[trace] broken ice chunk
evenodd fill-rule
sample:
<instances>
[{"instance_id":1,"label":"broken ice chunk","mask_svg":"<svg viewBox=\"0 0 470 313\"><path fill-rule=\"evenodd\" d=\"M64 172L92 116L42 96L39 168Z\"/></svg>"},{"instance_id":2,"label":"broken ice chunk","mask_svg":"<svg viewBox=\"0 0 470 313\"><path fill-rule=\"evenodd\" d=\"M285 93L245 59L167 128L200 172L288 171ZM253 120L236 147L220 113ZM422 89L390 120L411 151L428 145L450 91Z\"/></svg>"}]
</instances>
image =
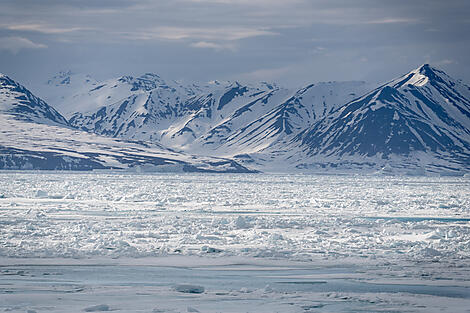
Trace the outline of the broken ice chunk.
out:
<instances>
[{"instance_id":1,"label":"broken ice chunk","mask_svg":"<svg viewBox=\"0 0 470 313\"><path fill-rule=\"evenodd\" d=\"M205 290L204 286L185 284L179 284L181 285L176 285L174 288L174 290L179 292L186 293L200 294L204 292Z\"/></svg>"}]
</instances>

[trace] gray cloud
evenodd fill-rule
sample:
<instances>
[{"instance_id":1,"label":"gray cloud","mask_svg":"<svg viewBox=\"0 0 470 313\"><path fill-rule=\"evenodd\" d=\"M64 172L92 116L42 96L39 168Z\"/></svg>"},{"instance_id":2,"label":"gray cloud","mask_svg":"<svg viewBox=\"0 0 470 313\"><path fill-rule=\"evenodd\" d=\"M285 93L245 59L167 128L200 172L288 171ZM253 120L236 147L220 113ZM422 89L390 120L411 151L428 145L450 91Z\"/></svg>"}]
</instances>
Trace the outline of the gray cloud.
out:
<instances>
[{"instance_id":1,"label":"gray cloud","mask_svg":"<svg viewBox=\"0 0 470 313\"><path fill-rule=\"evenodd\" d=\"M46 34L61 34L73 32L77 32L87 30L92 30L91 28L83 27L60 27L56 26L56 27L43 24L13 24L9 25L0 26L2 28L13 31L30 32L36 32Z\"/></svg>"},{"instance_id":2,"label":"gray cloud","mask_svg":"<svg viewBox=\"0 0 470 313\"><path fill-rule=\"evenodd\" d=\"M198 41L191 44L190 46L196 48L209 49L213 49L216 51L224 51L222 50L236 51L237 49L236 45L235 45L231 43L225 43L221 44L213 42L202 41Z\"/></svg>"},{"instance_id":3,"label":"gray cloud","mask_svg":"<svg viewBox=\"0 0 470 313\"><path fill-rule=\"evenodd\" d=\"M132 33L124 33L129 39L140 40L162 39L171 40L202 39L207 40L216 40L233 41L253 37L271 35L276 35L276 33L267 30L250 28L236 27L207 28L187 27L157 27L150 29L141 29Z\"/></svg>"},{"instance_id":4,"label":"gray cloud","mask_svg":"<svg viewBox=\"0 0 470 313\"><path fill-rule=\"evenodd\" d=\"M170 1L140 0L64 0L3 0L0 15L0 38L22 38L30 41L29 45L22 40L23 48L13 49L3 48L0 52L0 71L9 71L29 80L42 79L33 75L50 75L55 71L70 68L103 77L120 74L154 71L172 78L198 79L202 80L236 78L241 77L251 80L279 80L287 84L295 84L324 79L361 79L378 80L385 79L425 62L433 62L469 80L467 53L470 47L470 36L468 29L470 6L469 1L407 0L386 1L366 0L177 0Z\"/></svg>"},{"instance_id":5,"label":"gray cloud","mask_svg":"<svg viewBox=\"0 0 470 313\"><path fill-rule=\"evenodd\" d=\"M20 50L27 49L42 49L47 48L47 46L43 44L37 43L32 42L32 41L26 38L20 37L16 37L12 36L10 37L0 37L0 50L2 50L7 51L13 54L17 54Z\"/></svg>"}]
</instances>

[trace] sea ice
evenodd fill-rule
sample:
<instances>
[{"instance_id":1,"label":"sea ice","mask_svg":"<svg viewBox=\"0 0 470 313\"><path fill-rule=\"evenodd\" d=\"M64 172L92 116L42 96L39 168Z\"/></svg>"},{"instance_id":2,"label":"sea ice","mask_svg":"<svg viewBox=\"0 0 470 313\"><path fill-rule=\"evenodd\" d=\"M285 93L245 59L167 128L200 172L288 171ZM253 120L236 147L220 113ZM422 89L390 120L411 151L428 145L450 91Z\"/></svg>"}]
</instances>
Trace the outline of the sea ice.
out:
<instances>
[{"instance_id":1,"label":"sea ice","mask_svg":"<svg viewBox=\"0 0 470 313\"><path fill-rule=\"evenodd\" d=\"M174 287L175 291L177 291L183 293L199 294L204 292L205 290L206 289L202 286L186 284L179 284L181 285L177 285Z\"/></svg>"},{"instance_id":2,"label":"sea ice","mask_svg":"<svg viewBox=\"0 0 470 313\"><path fill-rule=\"evenodd\" d=\"M101 305L97 305L85 308L84 311L87 312L96 312L109 311L111 310L109 306L110 305L103 304L99 304Z\"/></svg>"},{"instance_id":3,"label":"sea ice","mask_svg":"<svg viewBox=\"0 0 470 313\"><path fill-rule=\"evenodd\" d=\"M0 172L0 220L0 311L25 312L29 310L59 312L81 312L88 310L119 310L125 312L185 312L189 307L204 312L235 312L256 310L260 312L299 312L322 310L333 312L361 311L428 312L465 312L470 305L470 196L469 177L414 177L350 175L181 174L104 172L81 173L47 172ZM25 304L25 297L32 300ZM167 299L162 307L161 299Z\"/></svg>"}]
</instances>

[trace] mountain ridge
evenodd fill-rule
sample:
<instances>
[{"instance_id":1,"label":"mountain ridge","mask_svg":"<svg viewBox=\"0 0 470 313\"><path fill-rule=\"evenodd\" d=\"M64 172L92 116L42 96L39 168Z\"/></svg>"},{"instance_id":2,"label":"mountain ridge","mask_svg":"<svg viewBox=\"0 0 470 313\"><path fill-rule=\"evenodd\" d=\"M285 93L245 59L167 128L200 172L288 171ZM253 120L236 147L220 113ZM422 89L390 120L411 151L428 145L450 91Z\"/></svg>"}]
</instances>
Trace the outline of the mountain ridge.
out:
<instances>
[{"instance_id":1,"label":"mountain ridge","mask_svg":"<svg viewBox=\"0 0 470 313\"><path fill-rule=\"evenodd\" d=\"M0 169L11 169L74 170L117 169L129 171L166 171L246 173L255 171L246 168L235 161L230 159L196 156L169 149L158 143L150 143L105 137L72 128L63 116L23 86L6 76L0 74Z\"/></svg>"},{"instance_id":2,"label":"mountain ridge","mask_svg":"<svg viewBox=\"0 0 470 313\"><path fill-rule=\"evenodd\" d=\"M38 123L57 124L68 126L68 121L58 112L41 99L37 97L24 87L10 78L6 75L0 73L0 112L13 116L17 119L21 119L27 121L33 121Z\"/></svg>"},{"instance_id":3,"label":"mountain ridge","mask_svg":"<svg viewBox=\"0 0 470 313\"><path fill-rule=\"evenodd\" d=\"M214 82L203 85L166 81L157 74L147 73L137 77L125 76L100 82L83 75L88 82L74 95L69 93L63 106L69 108L67 126L125 142L139 142L158 146L162 149L202 157L210 156L232 161L251 170L262 171L363 171L372 172L391 167L399 173L437 172L460 173L470 172L470 87L426 63L407 73L374 88L364 82L323 82L307 85L298 89L288 89L269 83L247 84L239 82ZM78 80L66 71L49 85L55 88L70 88Z\"/></svg>"},{"instance_id":4,"label":"mountain ridge","mask_svg":"<svg viewBox=\"0 0 470 313\"><path fill-rule=\"evenodd\" d=\"M467 86L453 80L443 72L424 64L417 69L385 84L357 99L350 102L326 118L313 125L297 137L309 156L336 157L337 161L347 155L361 155L369 158L374 156L386 160L395 155L411 156L415 152L422 152L435 159L450 160L458 167L469 168L470 148L470 103L460 92L470 91Z\"/></svg>"}]
</instances>

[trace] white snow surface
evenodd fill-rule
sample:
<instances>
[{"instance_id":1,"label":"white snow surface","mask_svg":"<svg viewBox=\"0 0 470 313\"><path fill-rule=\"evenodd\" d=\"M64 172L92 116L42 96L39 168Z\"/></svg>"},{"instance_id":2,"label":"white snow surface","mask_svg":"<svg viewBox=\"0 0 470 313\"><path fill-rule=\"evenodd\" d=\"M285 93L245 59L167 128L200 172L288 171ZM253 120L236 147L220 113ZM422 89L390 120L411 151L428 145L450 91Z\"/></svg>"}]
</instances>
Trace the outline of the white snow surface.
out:
<instances>
[{"instance_id":1,"label":"white snow surface","mask_svg":"<svg viewBox=\"0 0 470 313\"><path fill-rule=\"evenodd\" d=\"M136 171L163 171L167 172L182 171L184 166L189 166L201 171L220 171L224 172L233 169L234 162L225 159L190 155L168 149L156 143L152 144L130 141L119 140L61 126L42 124L19 120L8 114L0 114L0 148L5 150L0 157L0 161L6 161L5 169L34 169L33 165L29 163L31 158L36 159L44 158L43 153L51 153L58 157L62 158L66 161L62 168L54 167L52 169L73 169L76 163L88 161L96 162L102 168L111 168ZM20 163L22 159L28 161L24 164ZM12 164L7 161L13 159Z\"/></svg>"},{"instance_id":2,"label":"white snow surface","mask_svg":"<svg viewBox=\"0 0 470 313\"><path fill-rule=\"evenodd\" d=\"M420 259L428 248L436 249L445 258L462 259L470 257L470 251L465 248L470 236L467 222L457 220L470 217L469 178L359 176L276 175L256 174L210 175L170 174L94 173L32 173L1 171L2 241L0 255L11 257L85 257L93 256L132 257L156 256L170 254L205 255L208 246L220 249L220 255L240 255L308 260L317 254L324 255L401 258L403 253L408 258ZM456 218L454 222L435 220L427 218ZM425 238L438 233L439 240Z\"/></svg>"},{"instance_id":3,"label":"white snow surface","mask_svg":"<svg viewBox=\"0 0 470 313\"><path fill-rule=\"evenodd\" d=\"M470 182L468 177L402 177L355 175L179 174L134 174L114 172L86 173L2 171L0 178L0 310L15 312L87 312L116 310L126 312L337 312L467 312L470 305Z\"/></svg>"}]
</instances>

